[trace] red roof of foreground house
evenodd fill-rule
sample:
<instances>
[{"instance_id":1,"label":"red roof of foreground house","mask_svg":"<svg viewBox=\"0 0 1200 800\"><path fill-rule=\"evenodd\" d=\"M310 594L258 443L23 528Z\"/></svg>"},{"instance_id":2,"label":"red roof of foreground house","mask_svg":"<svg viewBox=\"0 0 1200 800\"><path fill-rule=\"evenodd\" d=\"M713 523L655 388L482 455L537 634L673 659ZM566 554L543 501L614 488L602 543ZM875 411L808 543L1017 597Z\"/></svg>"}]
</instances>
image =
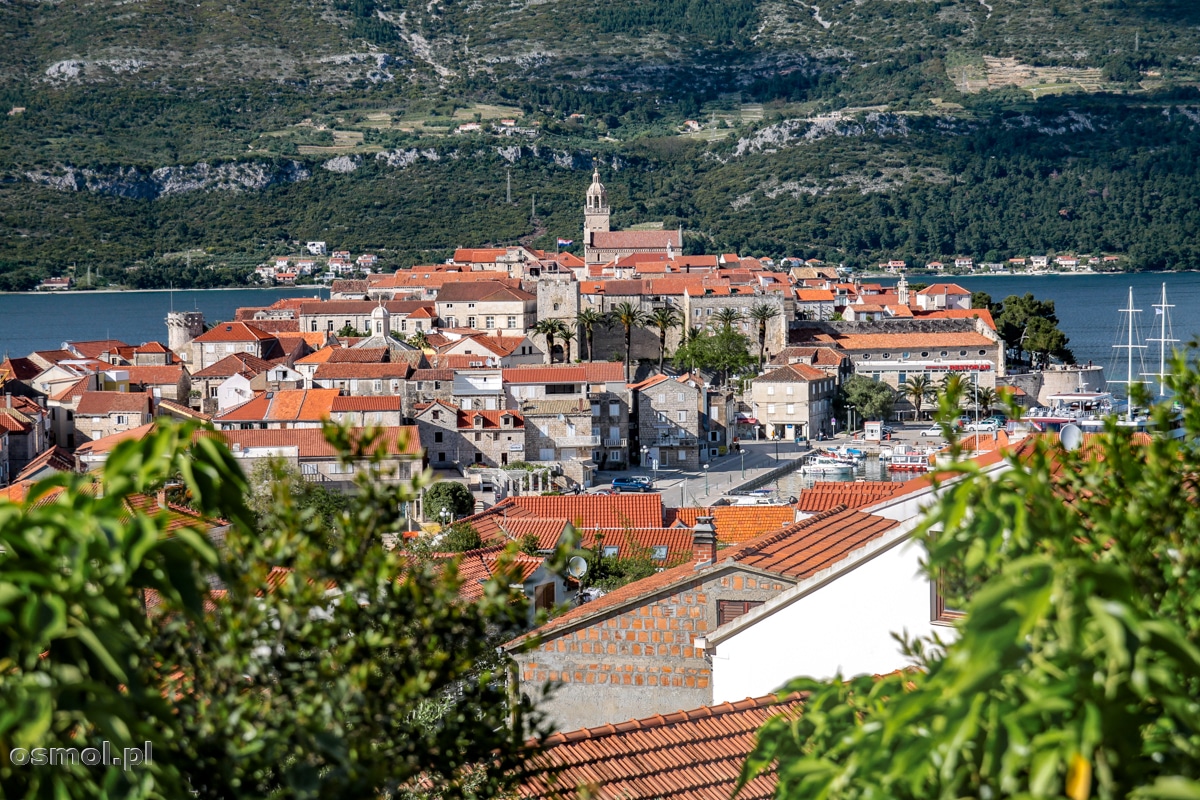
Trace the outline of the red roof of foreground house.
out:
<instances>
[{"instance_id":1,"label":"red roof of foreground house","mask_svg":"<svg viewBox=\"0 0 1200 800\"><path fill-rule=\"evenodd\" d=\"M779 703L775 695L745 700L551 735L543 744L543 749L527 762L523 781L518 790L520 798L591 798L595 800L654 800L661 798L686 798L690 800L729 800L746 759L756 744L757 732L768 719L779 714L799 714L803 701L798 695ZM772 771L749 782L738 794L739 800L765 800L773 795L777 780Z\"/></svg>"},{"instance_id":2,"label":"red roof of foreground house","mask_svg":"<svg viewBox=\"0 0 1200 800\"><path fill-rule=\"evenodd\" d=\"M78 406L75 412L76 416L104 416L115 413L150 413L150 399L146 394L129 392L106 392L85 392L81 395Z\"/></svg>"},{"instance_id":3,"label":"red roof of foreground house","mask_svg":"<svg viewBox=\"0 0 1200 800\"><path fill-rule=\"evenodd\" d=\"M506 545L494 545L494 546L458 553L433 554L432 558L436 561L446 563L457 562L458 576L461 582L458 592L460 598L470 601L478 600L483 597L484 589L483 584L497 573ZM525 581L545 563L542 557L520 553L512 556L510 562L520 580Z\"/></svg>"},{"instance_id":4,"label":"red roof of foreground house","mask_svg":"<svg viewBox=\"0 0 1200 800\"><path fill-rule=\"evenodd\" d=\"M210 330L197 337L192 341L202 343L260 341L272 339L273 336L252 325L242 322L229 322L215 324Z\"/></svg>"},{"instance_id":5,"label":"red roof of foreground house","mask_svg":"<svg viewBox=\"0 0 1200 800\"><path fill-rule=\"evenodd\" d=\"M505 645L515 645L534 635L545 637L575 626L588 624L593 619L606 617L626 606L645 602L647 598L672 586L702 579L706 571L723 568L733 563L770 572L794 579L804 579L836 563L853 551L898 525L898 521L839 508L804 520L736 546L718 551L714 563L699 571L690 561L619 588L584 605L579 606ZM636 495L640 497L657 497L657 495Z\"/></svg>"},{"instance_id":6,"label":"red roof of foreground house","mask_svg":"<svg viewBox=\"0 0 1200 800\"><path fill-rule=\"evenodd\" d=\"M25 466L14 478L14 483L19 483L32 477L43 470L48 469L58 472L65 472L74 471L75 463L69 451L59 446L55 445L39 455Z\"/></svg>"}]
</instances>

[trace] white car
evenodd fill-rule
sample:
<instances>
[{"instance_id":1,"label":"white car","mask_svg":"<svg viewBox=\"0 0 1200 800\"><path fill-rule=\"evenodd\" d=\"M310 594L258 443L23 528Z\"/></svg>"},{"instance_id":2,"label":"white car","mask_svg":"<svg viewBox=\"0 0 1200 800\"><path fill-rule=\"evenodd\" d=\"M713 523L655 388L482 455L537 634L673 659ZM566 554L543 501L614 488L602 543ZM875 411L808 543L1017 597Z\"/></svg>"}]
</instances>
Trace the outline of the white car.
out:
<instances>
[{"instance_id":1,"label":"white car","mask_svg":"<svg viewBox=\"0 0 1200 800\"><path fill-rule=\"evenodd\" d=\"M993 433L997 432L999 426L995 420L989 419L976 422L972 422L967 425L967 430L973 432L986 432Z\"/></svg>"},{"instance_id":2,"label":"white car","mask_svg":"<svg viewBox=\"0 0 1200 800\"><path fill-rule=\"evenodd\" d=\"M920 432L920 437L943 437L943 428L939 425L935 425Z\"/></svg>"}]
</instances>

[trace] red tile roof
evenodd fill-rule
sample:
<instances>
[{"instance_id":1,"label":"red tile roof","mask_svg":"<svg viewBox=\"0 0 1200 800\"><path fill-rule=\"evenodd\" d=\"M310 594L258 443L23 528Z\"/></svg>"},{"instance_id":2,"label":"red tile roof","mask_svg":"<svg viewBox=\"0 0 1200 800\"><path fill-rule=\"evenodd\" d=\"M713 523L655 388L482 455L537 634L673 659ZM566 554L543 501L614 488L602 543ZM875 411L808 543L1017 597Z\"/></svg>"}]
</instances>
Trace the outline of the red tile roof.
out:
<instances>
[{"instance_id":1,"label":"red tile roof","mask_svg":"<svg viewBox=\"0 0 1200 800\"><path fill-rule=\"evenodd\" d=\"M0 430L4 430L12 433L26 433L34 429L33 422L24 414L13 409L0 407Z\"/></svg>"},{"instance_id":2,"label":"red tile roof","mask_svg":"<svg viewBox=\"0 0 1200 800\"><path fill-rule=\"evenodd\" d=\"M43 370L38 364L27 358L10 358L5 359L0 365L0 383L8 376L23 381L33 378Z\"/></svg>"},{"instance_id":3,"label":"red tile roof","mask_svg":"<svg viewBox=\"0 0 1200 800\"><path fill-rule=\"evenodd\" d=\"M915 317L925 319L966 319L979 318L990 328L995 330L996 326L990 310L986 309L945 309L924 311L919 309L914 309L911 314Z\"/></svg>"},{"instance_id":4,"label":"red tile roof","mask_svg":"<svg viewBox=\"0 0 1200 800\"><path fill-rule=\"evenodd\" d=\"M258 328L244 322L228 322L215 324L210 330L197 337L192 341L204 343L219 342L238 342L270 340L274 337Z\"/></svg>"},{"instance_id":5,"label":"red tile roof","mask_svg":"<svg viewBox=\"0 0 1200 800\"><path fill-rule=\"evenodd\" d=\"M192 374L193 378L207 379L212 378L227 378L237 374L244 374L251 377L269 369L271 364L267 361L247 353L235 353L221 359L207 367Z\"/></svg>"},{"instance_id":6,"label":"red tile roof","mask_svg":"<svg viewBox=\"0 0 1200 800\"><path fill-rule=\"evenodd\" d=\"M661 495L654 493L603 495L524 496L506 498L482 513L466 518L485 539L502 535L502 528L508 520L522 518L566 520L580 529L613 528L660 528L663 524Z\"/></svg>"},{"instance_id":7,"label":"red tile roof","mask_svg":"<svg viewBox=\"0 0 1200 800\"><path fill-rule=\"evenodd\" d=\"M402 398L398 396L339 396L334 398L331 407L331 412L374 411L400 411Z\"/></svg>"},{"instance_id":8,"label":"red tile roof","mask_svg":"<svg viewBox=\"0 0 1200 800\"><path fill-rule=\"evenodd\" d=\"M163 354L172 352L164 345L156 341L143 343L132 351L136 354Z\"/></svg>"},{"instance_id":9,"label":"red tile roof","mask_svg":"<svg viewBox=\"0 0 1200 800\"><path fill-rule=\"evenodd\" d=\"M93 381L92 376L85 376L71 384L49 399L59 402L69 403L73 400L80 398L84 393L89 391Z\"/></svg>"},{"instance_id":10,"label":"red tile roof","mask_svg":"<svg viewBox=\"0 0 1200 800\"><path fill-rule=\"evenodd\" d=\"M460 430L503 430L507 429L519 430L524 428L524 418L521 413L509 410L471 410L467 411L459 410L458 414L457 425ZM504 416L512 417L511 427L505 428L501 425L501 421ZM481 420L480 426L476 428L476 420Z\"/></svg>"},{"instance_id":11,"label":"red tile roof","mask_svg":"<svg viewBox=\"0 0 1200 800\"><path fill-rule=\"evenodd\" d=\"M118 340L107 339L76 342L67 342L68 346L78 352L83 358L99 359L104 353L115 353L118 349L132 347L128 343Z\"/></svg>"},{"instance_id":12,"label":"red tile roof","mask_svg":"<svg viewBox=\"0 0 1200 800\"><path fill-rule=\"evenodd\" d=\"M154 427L154 423L150 423L91 441L86 441L77 448L75 452L76 456L107 453L113 449L117 444L128 439L140 440L149 434Z\"/></svg>"},{"instance_id":13,"label":"red tile roof","mask_svg":"<svg viewBox=\"0 0 1200 800\"><path fill-rule=\"evenodd\" d=\"M313 422L328 419L334 400L341 394L339 389L285 390L261 393L248 401L218 414L213 419L218 423L245 422Z\"/></svg>"},{"instance_id":14,"label":"red tile roof","mask_svg":"<svg viewBox=\"0 0 1200 800\"><path fill-rule=\"evenodd\" d=\"M679 230L651 230L649 231L598 231L593 234L592 247L596 249L666 249L669 245L679 250L682 245Z\"/></svg>"},{"instance_id":15,"label":"red tile roof","mask_svg":"<svg viewBox=\"0 0 1200 800\"><path fill-rule=\"evenodd\" d=\"M136 414L141 413L150 414L150 399L145 393L127 392L95 392L89 391L82 394L75 412L76 416L105 416L116 413Z\"/></svg>"},{"instance_id":16,"label":"red tile roof","mask_svg":"<svg viewBox=\"0 0 1200 800\"><path fill-rule=\"evenodd\" d=\"M384 348L339 348L331 350L326 363L336 364L347 363L386 363L389 352L385 346Z\"/></svg>"},{"instance_id":17,"label":"red tile roof","mask_svg":"<svg viewBox=\"0 0 1200 800\"><path fill-rule=\"evenodd\" d=\"M327 363L319 365L314 374L314 380L327 380L404 379L412 372L413 366L405 362L399 363L389 362L364 364L358 363Z\"/></svg>"},{"instance_id":18,"label":"red tile roof","mask_svg":"<svg viewBox=\"0 0 1200 800\"><path fill-rule=\"evenodd\" d=\"M437 302L469 302L536 301L536 295L498 281L478 281L476 282L450 282L443 284L437 295Z\"/></svg>"},{"instance_id":19,"label":"red tile roof","mask_svg":"<svg viewBox=\"0 0 1200 800\"><path fill-rule=\"evenodd\" d=\"M128 372L130 383L141 386L152 385L178 384L184 374L184 366L176 364L172 365L126 366L121 368Z\"/></svg>"},{"instance_id":20,"label":"red tile roof","mask_svg":"<svg viewBox=\"0 0 1200 800\"><path fill-rule=\"evenodd\" d=\"M338 453L325 439L322 430L314 428L295 429L243 430L217 431L207 435L219 436L232 448L236 447L240 449L261 448L297 447L301 458L333 457ZM416 426L398 426L379 428L382 437L377 447L385 447L388 453L416 456L422 453ZM352 429L354 436L362 436L364 429Z\"/></svg>"},{"instance_id":21,"label":"red tile roof","mask_svg":"<svg viewBox=\"0 0 1200 800\"><path fill-rule=\"evenodd\" d=\"M956 284L937 283L929 286L917 292L917 294L929 296L950 294L961 295L970 295L971 292Z\"/></svg>"},{"instance_id":22,"label":"red tile roof","mask_svg":"<svg viewBox=\"0 0 1200 800\"><path fill-rule=\"evenodd\" d=\"M813 336L813 341L829 343L845 350L854 350L907 348L911 350L930 350L942 347L995 347L996 343L981 334L974 332L930 332L907 331L903 332L858 334L852 333L819 333Z\"/></svg>"},{"instance_id":23,"label":"red tile roof","mask_svg":"<svg viewBox=\"0 0 1200 800\"><path fill-rule=\"evenodd\" d=\"M770 718L779 714L797 715L802 709L802 699L796 695L781 703L772 695L598 727L554 734L543 742L544 749L528 760L518 797L607 800L727 800L731 797L747 757L756 745L758 729ZM772 796L777 782L772 771L749 782L737 795L740 800L766 800Z\"/></svg>"},{"instance_id":24,"label":"red tile roof","mask_svg":"<svg viewBox=\"0 0 1200 800\"><path fill-rule=\"evenodd\" d=\"M830 378L825 372L803 363L787 365L755 378L753 382L774 383L794 383L821 380Z\"/></svg>"},{"instance_id":25,"label":"red tile roof","mask_svg":"<svg viewBox=\"0 0 1200 800\"><path fill-rule=\"evenodd\" d=\"M483 583L496 574L500 561L504 554L505 545L497 545L459 553L434 554L432 558L437 562L448 563L455 563L461 583L458 592L460 598L470 601L476 601L483 597ZM542 566L544 559L538 556L532 556L521 553L513 556L510 562L521 580L526 580Z\"/></svg>"},{"instance_id":26,"label":"red tile roof","mask_svg":"<svg viewBox=\"0 0 1200 800\"><path fill-rule=\"evenodd\" d=\"M868 507L904 492L905 483L882 481L857 481L855 482L817 482L811 487L800 492L796 507L800 512L813 513L825 512L838 507L852 509L859 509Z\"/></svg>"},{"instance_id":27,"label":"red tile roof","mask_svg":"<svg viewBox=\"0 0 1200 800\"><path fill-rule=\"evenodd\" d=\"M690 532L700 516L711 516L719 544L726 545L741 543L781 528L795 522L795 513L792 505L780 506L719 506L711 508L687 507L666 510L668 524Z\"/></svg>"},{"instance_id":28,"label":"red tile roof","mask_svg":"<svg viewBox=\"0 0 1200 800\"><path fill-rule=\"evenodd\" d=\"M737 546L718 551L716 562L700 571L689 562L626 585L586 604L577 607L505 645L509 647L535 635L545 637L596 618L603 618L628 605L635 604L674 585L702 579L703 572L724 568L733 562L795 579L803 579L839 561L852 551L898 525L898 521L840 509L806 519L775 532L766 534ZM640 497L657 497L657 495L636 495Z\"/></svg>"},{"instance_id":29,"label":"red tile roof","mask_svg":"<svg viewBox=\"0 0 1200 800\"><path fill-rule=\"evenodd\" d=\"M651 556L650 549L665 546L667 550L666 558L661 561L663 566L673 566L691 558L693 551L693 534L691 528L665 527L643 528L589 528L585 527L580 530L580 546L586 549L594 549L600 542L605 546L616 546L618 550L617 557L622 558L633 556ZM789 522L792 516L789 512Z\"/></svg>"},{"instance_id":30,"label":"red tile roof","mask_svg":"<svg viewBox=\"0 0 1200 800\"><path fill-rule=\"evenodd\" d=\"M26 465L14 478L14 484L31 478L46 468L58 472L69 472L75 470L75 462L70 452L60 446L56 445L40 454Z\"/></svg>"}]
</instances>

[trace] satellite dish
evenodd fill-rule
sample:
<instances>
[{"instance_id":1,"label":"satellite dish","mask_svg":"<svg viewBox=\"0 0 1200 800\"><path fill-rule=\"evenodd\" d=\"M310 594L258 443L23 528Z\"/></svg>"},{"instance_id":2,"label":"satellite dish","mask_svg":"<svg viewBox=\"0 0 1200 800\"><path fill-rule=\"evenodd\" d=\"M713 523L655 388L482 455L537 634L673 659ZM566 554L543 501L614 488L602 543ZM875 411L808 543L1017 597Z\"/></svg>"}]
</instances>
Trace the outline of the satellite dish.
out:
<instances>
[{"instance_id":1,"label":"satellite dish","mask_svg":"<svg viewBox=\"0 0 1200 800\"><path fill-rule=\"evenodd\" d=\"M585 576L588 570L588 564L586 560L579 556L574 556L568 560L566 571L570 577L577 580Z\"/></svg>"},{"instance_id":2,"label":"satellite dish","mask_svg":"<svg viewBox=\"0 0 1200 800\"><path fill-rule=\"evenodd\" d=\"M1079 449L1083 442L1083 433L1080 427L1071 422L1060 429L1060 442L1064 448L1069 451L1074 451Z\"/></svg>"}]
</instances>

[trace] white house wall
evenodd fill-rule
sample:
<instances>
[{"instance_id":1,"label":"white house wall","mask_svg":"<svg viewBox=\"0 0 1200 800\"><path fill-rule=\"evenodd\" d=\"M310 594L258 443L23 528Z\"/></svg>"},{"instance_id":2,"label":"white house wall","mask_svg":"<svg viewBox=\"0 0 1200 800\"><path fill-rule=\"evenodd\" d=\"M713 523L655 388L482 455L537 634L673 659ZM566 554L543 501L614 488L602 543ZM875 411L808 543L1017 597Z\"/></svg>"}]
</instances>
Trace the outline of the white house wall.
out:
<instances>
[{"instance_id":1,"label":"white house wall","mask_svg":"<svg viewBox=\"0 0 1200 800\"><path fill-rule=\"evenodd\" d=\"M919 543L909 539L861 563L827 583L813 587L809 593L720 642L712 655L714 704L768 694L798 675L826 679L840 673L847 677L863 673L882 674L908 665L891 633L907 631L911 635L928 635L936 628L945 638L953 629L931 624L931 589L918 564L924 550Z\"/></svg>"}]
</instances>

